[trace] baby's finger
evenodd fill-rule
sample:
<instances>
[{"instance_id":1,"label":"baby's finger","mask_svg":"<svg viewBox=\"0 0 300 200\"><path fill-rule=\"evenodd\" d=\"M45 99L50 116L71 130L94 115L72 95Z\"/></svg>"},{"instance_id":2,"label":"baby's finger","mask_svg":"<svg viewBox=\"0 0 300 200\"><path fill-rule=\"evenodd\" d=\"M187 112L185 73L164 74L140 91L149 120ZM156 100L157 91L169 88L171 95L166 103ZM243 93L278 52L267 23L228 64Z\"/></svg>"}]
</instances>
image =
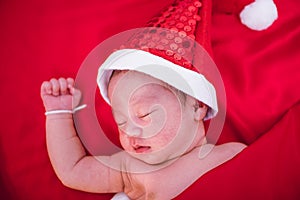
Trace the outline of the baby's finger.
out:
<instances>
[{"instance_id":1,"label":"baby's finger","mask_svg":"<svg viewBox=\"0 0 300 200\"><path fill-rule=\"evenodd\" d=\"M45 95L50 95L52 93L51 88L52 90L52 86L50 82L46 81L44 81L41 86L41 96L43 97Z\"/></svg>"},{"instance_id":2,"label":"baby's finger","mask_svg":"<svg viewBox=\"0 0 300 200\"><path fill-rule=\"evenodd\" d=\"M77 107L79 105L81 97L81 92L80 90L73 87L71 90L71 94L73 95L73 108Z\"/></svg>"},{"instance_id":3,"label":"baby's finger","mask_svg":"<svg viewBox=\"0 0 300 200\"><path fill-rule=\"evenodd\" d=\"M64 78L59 78L58 83L59 81L60 89L61 94L67 94L67 88L68 90L67 84L67 80Z\"/></svg>"},{"instance_id":4,"label":"baby's finger","mask_svg":"<svg viewBox=\"0 0 300 200\"><path fill-rule=\"evenodd\" d=\"M54 96L58 96L59 95L60 87L59 83L57 79L52 78L50 81L50 82L52 85L52 93Z\"/></svg>"},{"instance_id":5,"label":"baby's finger","mask_svg":"<svg viewBox=\"0 0 300 200\"><path fill-rule=\"evenodd\" d=\"M70 90L73 86L74 88L74 79L72 78L67 78L67 86Z\"/></svg>"}]
</instances>

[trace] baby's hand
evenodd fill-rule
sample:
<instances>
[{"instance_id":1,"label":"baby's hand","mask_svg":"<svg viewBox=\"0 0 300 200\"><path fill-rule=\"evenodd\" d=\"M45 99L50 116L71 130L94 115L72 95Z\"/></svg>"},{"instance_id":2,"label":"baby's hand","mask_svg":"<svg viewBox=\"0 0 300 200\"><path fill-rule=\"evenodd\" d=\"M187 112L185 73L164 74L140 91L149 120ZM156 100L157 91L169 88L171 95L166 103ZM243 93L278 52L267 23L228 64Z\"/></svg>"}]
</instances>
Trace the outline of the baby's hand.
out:
<instances>
[{"instance_id":1,"label":"baby's hand","mask_svg":"<svg viewBox=\"0 0 300 200\"><path fill-rule=\"evenodd\" d=\"M80 90L74 88L74 80L71 78L59 78L58 80L54 78L53 78L49 81L44 81L41 86L41 97L43 101L44 105L46 111L57 110L71 110L76 107L79 103L81 98L81 94Z\"/></svg>"}]
</instances>

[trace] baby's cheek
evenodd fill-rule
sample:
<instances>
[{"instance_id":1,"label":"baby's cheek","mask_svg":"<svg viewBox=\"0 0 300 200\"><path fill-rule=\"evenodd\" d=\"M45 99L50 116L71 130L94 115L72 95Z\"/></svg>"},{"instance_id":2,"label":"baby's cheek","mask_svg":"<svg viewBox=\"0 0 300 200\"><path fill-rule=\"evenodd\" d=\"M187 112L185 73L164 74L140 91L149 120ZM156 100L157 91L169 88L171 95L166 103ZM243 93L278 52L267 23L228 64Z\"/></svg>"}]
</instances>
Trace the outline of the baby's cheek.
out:
<instances>
[{"instance_id":1,"label":"baby's cheek","mask_svg":"<svg viewBox=\"0 0 300 200\"><path fill-rule=\"evenodd\" d=\"M160 147L160 148L164 148L172 143L176 137L177 133L177 128L173 127L165 127L162 131L162 132L158 134L156 139L157 143Z\"/></svg>"},{"instance_id":2,"label":"baby's cheek","mask_svg":"<svg viewBox=\"0 0 300 200\"><path fill-rule=\"evenodd\" d=\"M124 132L120 131L119 132L119 139L122 146L124 150L127 150L125 151L129 150L129 142L128 138Z\"/></svg>"},{"instance_id":3,"label":"baby's cheek","mask_svg":"<svg viewBox=\"0 0 300 200\"><path fill-rule=\"evenodd\" d=\"M176 118L174 120L174 118L170 120L169 127L167 127L169 131L169 135L168 136L170 141L175 139L181 130L181 117L180 119Z\"/></svg>"}]
</instances>

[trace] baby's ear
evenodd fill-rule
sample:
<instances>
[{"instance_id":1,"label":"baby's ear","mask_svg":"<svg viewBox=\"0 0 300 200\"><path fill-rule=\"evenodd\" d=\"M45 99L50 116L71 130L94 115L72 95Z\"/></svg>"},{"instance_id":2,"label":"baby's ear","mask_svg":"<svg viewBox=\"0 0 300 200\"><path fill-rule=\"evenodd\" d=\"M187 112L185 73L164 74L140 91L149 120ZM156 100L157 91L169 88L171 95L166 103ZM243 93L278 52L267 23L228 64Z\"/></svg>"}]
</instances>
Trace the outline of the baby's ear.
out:
<instances>
[{"instance_id":1,"label":"baby's ear","mask_svg":"<svg viewBox=\"0 0 300 200\"><path fill-rule=\"evenodd\" d=\"M194 117L195 121L202 121L206 115L207 113L208 108L207 105L204 104L204 103L197 101L195 103L194 109L195 107L194 113Z\"/></svg>"}]
</instances>

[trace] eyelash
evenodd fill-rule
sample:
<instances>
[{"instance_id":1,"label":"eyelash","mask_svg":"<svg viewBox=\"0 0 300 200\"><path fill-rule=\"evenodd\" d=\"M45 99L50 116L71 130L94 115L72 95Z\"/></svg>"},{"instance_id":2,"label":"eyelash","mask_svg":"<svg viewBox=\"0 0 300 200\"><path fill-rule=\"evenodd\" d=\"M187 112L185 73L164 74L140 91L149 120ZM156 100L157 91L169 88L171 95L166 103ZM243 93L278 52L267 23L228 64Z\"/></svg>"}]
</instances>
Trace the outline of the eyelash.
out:
<instances>
[{"instance_id":1,"label":"eyelash","mask_svg":"<svg viewBox=\"0 0 300 200\"><path fill-rule=\"evenodd\" d=\"M126 124L126 122L120 122L122 123L117 123L117 127L118 125L119 127Z\"/></svg>"},{"instance_id":2,"label":"eyelash","mask_svg":"<svg viewBox=\"0 0 300 200\"><path fill-rule=\"evenodd\" d=\"M137 117L140 119L142 119L150 115L151 113L152 112L145 114ZM117 124L119 127L127 123L125 122L120 122L122 123L117 123Z\"/></svg>"},{"instance_id":3,"label":"eyelash","mask_svg":"<svg viewBox=\"0 0 300 200\"><path fill-rule=\"evenodd\" d=\"M143 115L137 116L139 119L142 119L148 116L154 112L155 111L157 110L154 110L150 112ZM118 126L121 126L127 123L125 122L120 122L122 123L117 123Z\"/></svg>"},{"instance_id":4,"label":"eyelash","mask_svg":"<svg viewBox=\"0 0 300 200\"><path fill-rule=\"evenodd\" d=\"M151 112L137 117L141 119L146 117L150 115L151 113Z\"/></svg>"}]
</instances>

